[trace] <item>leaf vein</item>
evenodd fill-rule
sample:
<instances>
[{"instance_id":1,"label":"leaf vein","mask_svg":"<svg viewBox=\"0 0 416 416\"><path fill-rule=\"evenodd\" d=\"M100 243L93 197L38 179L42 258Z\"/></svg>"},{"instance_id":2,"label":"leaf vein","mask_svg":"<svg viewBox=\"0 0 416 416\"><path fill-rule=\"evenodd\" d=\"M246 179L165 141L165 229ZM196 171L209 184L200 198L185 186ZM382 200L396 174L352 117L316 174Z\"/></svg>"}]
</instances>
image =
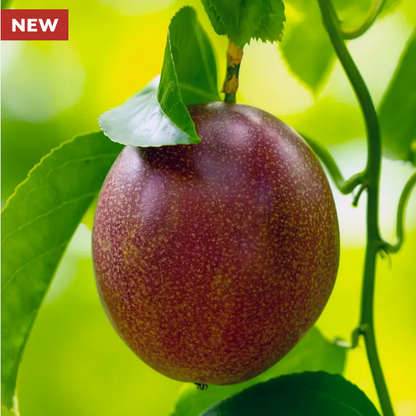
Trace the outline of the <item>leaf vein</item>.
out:
<instances>
[{"instance_id":1,"label":"leaf vein","mask_svg":"<svg viewBox=\"0 0 416 416\"><path fill-rule=\"evenodd\" d=\"M3 294L3 293L8 286L15 278L19 273L25 269L30 265L41 258L62 247L68 244L70 240L65 240L65 241L47 250L29 261L16 270L14 274L7 280L1 289L1 293Z\"/></svg>"},{"instance_id":2,"label":"leaf vein","mask_svg":"<svg viewBox=\"0 0 416 416\"><path fill-rule=\"evenodd\" d=\"M298 388L300 387L295 388L289 387L285 387L285 390L301 391L313 393L319 396L327 398L336 403L338 403L342 405L346 408L353 411L355 413L360 416L364 416L364 414L353 408L347 404L340 400L336 399L333 397L313 389L303 388Z\"/></svg>"},{"instance_id":3,"label":"leaf vein","mask_svg":"<svg viewBox=\"0 0 416 416\"><path fill-rule=\"evenodd\" d=\"M59 210L63 207L69 204L85 199L92 197L96 195L97 191L93 191L84 195L67 200L56 206L52 209L39 215L31 220L22 225L9 233L1 240L1 244L4 244L5 241L15 234L19 232L23 229L33 224L39 220Z\"/></svg>"},{"instance_id":4,"label":"leaf vein","mask_svg":"<svg viewBox=\"0 0 416 416\"><path fill-rule=\"evenodd\" d=\"M210 100L214 98L217 99L217 98L212 95L212 94L201 89L190 85L179 82L178 85L180 88L181 89L185 89L194 93L205 97Z\"/></svg>"}]
</instances>

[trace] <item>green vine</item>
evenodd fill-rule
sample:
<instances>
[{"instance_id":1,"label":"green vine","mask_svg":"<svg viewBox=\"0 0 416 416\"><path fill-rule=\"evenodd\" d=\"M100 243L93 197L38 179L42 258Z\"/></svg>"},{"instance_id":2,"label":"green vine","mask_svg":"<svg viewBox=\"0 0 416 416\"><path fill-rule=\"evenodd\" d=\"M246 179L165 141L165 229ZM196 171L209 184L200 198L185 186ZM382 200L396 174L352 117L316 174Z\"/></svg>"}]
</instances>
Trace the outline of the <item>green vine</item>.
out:
<instances>
[{"instance_id":1,"label":"green vine","mask_svg":"<svg viewBox=\"0 0 416 416\"><path fill-rule=\"evenodd\" d=\"M388 391L377 350L374 325L374 296L377 255L397 253L402 247L404 240L404 220L406 207L410 196L416 185L416 171L408 180L400 196L397 213L396 228L397 238L395 244L389 244L381 238L379 228L379 188L381 165L381 137L378 116L368 89L345 44L344 39L353 39L363 34L374 23L386 0L376 0L364 23L360 27L350 31L346 31L341 29L339 20L331 0L318 0L322 15L323 21L337 55L350 82L360 105L366 125L367 145L367 162L364 171L356 174L346 181L335 161L327 149L307 136L301 135L320 159L328 171L338 189L344 194L351 194L358 186L358 191L354 198L353 205L357 207L359 199L363 192L367 190L367 238L362 290L360 319L359 323L352 333L350 343L340 340L335 340L336 344L342 347L352 349L358 345L360 337L364 338L368 360L382 411L384 416L394 416L394 411Z\"/></svg>"},{"instance_id":2,"label":"green vine","mask_svg":"<svg viewBox=\"0 0 416 416\"><path fill-rule=\"evenodd\" d=\"M401 248L403 244L404 240L404 216L408 200L410 196L412 191L416 185L416 172L414 172L407 182L401 194L399 201L397 214L396 227L397 239L394 244L388 244L387 242L385 248L387 253L394 254L398 252Z\"/></svg>"},{"instance_id":3,"label":"green vine","mask_svg":"<svg viewBox=\"0 0 416 416\"><path fill-rule=\"evenodd\" d=\"M367 15L365 19L361 25L355 28L349 29L341 29L344 39L348 39L348 40L357 38L364 34L372 25L375 21L383 8L387 0L373 0L372 6Z\"/></svg>"},{"instance_id":4,"label":"green vine","mask_svg":"<svg viewBox=\"0 0 416 416\"><path fill-rule=\"evenodd\" d=\"M367 226L366 233L367 239L362 289L360 323L353 333L353 346L358 343L359 337L363 336L365 342L368 359L381 408L384 416L393 416L394 412L378 355L375 336L374 321L374 299L375 277L378 253L385 248L385 244L380 236L379 227L379 188L381 164L381 140L379 123L377 113L368 89L361 75L344 42L345 33L341 30L340 23L331 0L318 0L322 15L323 21L337 55L350 82L360 105L366 125L367 145L367 162L364 172L355 176L360 178L360 182L356 179L352 185L362 184L355 202L357 205L359 196L365 189L367 193ZM369 22L353 36L355 37L364 32L372 23L380 10L379 8L374 18L365 21ZM353 186L345 191L354 190Z\"/></svg>"},{"instance_id":5,"label":"green vine","mask_svg":"<svg viewBox=\"0 0 416 416\"><path fill-rule=\"evenodd\" d=\"M347 195L354 191L358 186L362 184L363 180L364 172L359 173L354 175L347 180L345 180L338 166L332 156L326 148L320 144L309 137L301 134L304 139L318 156L327 169L333 180L338 189L342 194Z\"/></svg>"}]
</instances>

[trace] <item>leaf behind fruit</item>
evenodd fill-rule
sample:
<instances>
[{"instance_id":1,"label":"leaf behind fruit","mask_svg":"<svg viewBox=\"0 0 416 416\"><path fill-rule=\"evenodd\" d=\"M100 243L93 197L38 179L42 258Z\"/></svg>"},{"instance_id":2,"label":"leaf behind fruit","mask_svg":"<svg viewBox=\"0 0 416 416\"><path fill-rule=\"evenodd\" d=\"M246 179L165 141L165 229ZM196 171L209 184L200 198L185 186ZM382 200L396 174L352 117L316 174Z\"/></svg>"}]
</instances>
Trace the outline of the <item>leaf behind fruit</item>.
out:
<instances>
[{"instance_id":1,"label":"leaf behind fruit","mask_svg":"<svg viewBox=\"0 0 416 416\"><path fill-rule=\"evenodd\" d=\"M123 146L110 141L101 132L76 137L72 140L64 143L46 156L30 172L27 179L21 183L2 211L2 277L1 288L2 310L1 322L2 326L1 340L2 344L1 369L2 385L2 403L7 409L15 408L15 392L18 370L23 351L32 326L59 262L75 230L101 186L108 171Z\"/></svg>"},{"instance_id":2,"label":"leaf behind fruit","mask_svg":"<svg viewBox=\"0 0 416 416\"><path fill-rule=\"evenodd\" d=\"M331 42L323 24L318 2L307 0L285 0L286 14L285 34L279 46L282 55L290 71L317 97L325 83L332 68L335 55ZM334 4L339 18L343 26L349 29L361 25L372 6L370 0L335 0ZM387 0L382 10L381 17L395 10L399 0Z\"/></svg>"},{"instance_id":3,"label":"leaf behind fruit","mask_svg":"<svg viewBox=\"0 0 416 416\"><path fill-rule=\"evenodd\" d=\"M288 375L273 379L267 382L256 385L236 395L217 404L202 415L205 416L251 416L255 415L270 416L280 415L285 416L335 416L380 416L373 404L360 389L339 375L333 375L323 372L304 372L306 373Z\"/></svg>"},{"instance_id":4,"label":"leaf behind fruit","mask_svg":"<svg viewBox=\"0 0 416 416\"><path fill-rule=\"evenodd\" d=\"M194 385L188 384L184 384L181 395L176 404L175 409L171 416L194 416L200 414L218 402L234 395L254 385L284 374L306 371L317 371L321 370L335 374L342 374L346 359L346 350L337 346L333 343L327 340L316 327L313 327L305 336L298 345L274 366L262 374L251 380L242 383L229 386L210 386L206 391L199 391Z\"/></svg>"},{"instance_id":5,"label":"leaf behind fruit","mask_svg":"<svg viewBox=\"0 0 416 416\"><path fill-rule=\"evenodd\" d=\"M157 147L166 145L193 144L201 141L196 132L194 124L186 107L191 104L218 101L220 98L217 87L217 69L213 49L207 36L198 20L194 9L190 7L184 7L174 16L169 27L168 35L161 76L156 78L137 94L120 106L106 112L99 119L100 127L111 140L123 144L144 147Z\"/></svg>"}]
</instances>

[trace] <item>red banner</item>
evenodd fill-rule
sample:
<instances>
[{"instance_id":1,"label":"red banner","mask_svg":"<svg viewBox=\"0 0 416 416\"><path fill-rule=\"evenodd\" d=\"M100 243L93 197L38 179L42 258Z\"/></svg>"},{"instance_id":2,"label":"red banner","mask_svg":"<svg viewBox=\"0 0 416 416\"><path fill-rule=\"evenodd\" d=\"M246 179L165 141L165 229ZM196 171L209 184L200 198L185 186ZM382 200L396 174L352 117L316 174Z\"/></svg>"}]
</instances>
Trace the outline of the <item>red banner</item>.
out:
<instances>
[{"instance_id":1,"label":"red banner","mask_svg":"<svg viewBox=\"0 0 416 416\"><path fill-rule=\"evenodd\" d=\"M1 10L1 40L68 40L69 32L68 9L44 10L14 10Z\"/></svg>"}]
</instances>

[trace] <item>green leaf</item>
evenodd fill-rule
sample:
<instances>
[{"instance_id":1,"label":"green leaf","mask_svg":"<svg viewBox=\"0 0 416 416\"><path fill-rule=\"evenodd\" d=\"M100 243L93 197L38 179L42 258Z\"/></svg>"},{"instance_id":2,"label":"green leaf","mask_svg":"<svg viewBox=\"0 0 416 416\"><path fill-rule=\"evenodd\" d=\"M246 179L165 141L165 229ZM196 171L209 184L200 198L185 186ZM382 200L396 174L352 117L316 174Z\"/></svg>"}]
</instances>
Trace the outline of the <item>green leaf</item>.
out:
<instances>
[{"instance_id":1,"label":"green leaf","mask_svg":"<svg viewBox=\"0 0 416 416\"><path fill-rule=\"evenodd\" d=\"M260 20L260 24L253 37L258 40L273 42L276 41L281 41L283 35L283 31L285 19L285 12L284 3L279 0L272 0L267 2L266 13L262 16L264 17Z\"/></svg>"},{"instance_id":2,"label":"green leaf","mask_svg":"<svg viewBox=\"0 0 416 416\"><path fill-rule=\"evenodd\" d=\"M246 382L229 386L211 386L205 391L201 392L193 385L185 384L181 395L179 398L172 416L193 416L198 415L220 401L232 396L253 385L266 381L279 375L305 371L317 371L321 370L331 373L342 373L344 368L346 357L346 350L337 346L325 339L317 328L313 327L296 347L273 367L255 378Z\"/></svg>"},{"instance_id":3,"label":"green leaf","mask_svg":"<svg viewBox=\"0 0 416 416\"><path fill-rule=\"evenodd\" d=\"M279 48L291 72L308 88L317 96L328 77L335 55L328 35L322 23L321 13L317 1L303 0L285 0L286 7L287 21L285 29L285 35ZM343 26L350 28L361 24L364 20L371 7L372 0L335 0L334 3ZM388 0L383 8L382 16L394 10L399 0Z\"/></svg>"},{"instance_id":4,"label":"green leaf","mask_svg":"<svg viewBox=\"0 0 416 416\"><path fill-rule=\"evenodd\" d=\"M216 32L220 35L227 35L237 46L241 48L253 38L272 42L281 40L285 18L284 9L284 5L282 0L260 0L252 1L230 0L201 0Z\"/></svg>"},{"instance_id":5,"label":"green leaf","mask_svg":"<svg viewBox=\"0 0 416 416\"><path fill-rule=\"evenodd\" d=\"M383 142L385 153L388 158L409 161L416 166L416 29L412 35L401 57L399 65L387 90L378 109Z\"/></svg>"},{"instance_id":6,"label":"green leaf","mask_svg":"<svg viewBox=\"0 0 416 416\"><path fill-rule=\"evenodd\" d=\"M322 23L321 15L317 1L303 0L287 0L286 4L287 8L287 21L285 31L285 36L280 45L280 49L283 57L292 73L308 88L315 94L319 92L324 82L333 63L335 54L328 35Z\"/></svg>"},{"instance_id":7,"label":"green leaf","mask_svg":"<svg viewBox=\"0 0 416 416\"><path fill-rule=\"evenodd\" d=\"M9 409L14 408L16 382L19 365L26 342L38 311L62 256L75 230L101 186L108 171L123 146L110 141L100 132L77 137L70 141L64 143L46 156L30 172L27 179L19 185L14 194L8 201L2 212L2 276L1 287L2 309L1 323L2 327L1 339L2 343L1 372L2 404Z\"/></svg>"},{"instance_id":8,"label":"green leaf","mask_svg":"<svg viewBox=\"0 0 416 416\"><path fill-rule=\"evenodd\" d=\"M144 88L136 95L127 101L121 106L108 111L99 118L99 124L105 135L109 137L112 141L128 145L146 147L155 146L198 143L200 140L197 135L192 121L185 107L182 102L174 108L182 126L182 130L168 118L159 104L157 96L158 95L159 77L157 77Z\"/></svg>"},{"instance_id":9,"label":"green leaf","mask_svg":"<svg viewBox=\"0 0 416 416\"><path fill-rule=\"evenodd\" d=\"M196 103L219 101L220 97L217 88L217 69L213 50L208 38L197 18L194 9L190 7L184 7L175 15L170 24L160 82L158 77L153 80L141 91L122 105L103 114L99 120L100 127L111 140L122 144L142 147L198 143L201 141L196 132L195 127L186 106Z\"/></svg>"},{"instance_id":10,"label":"green leaf","mask_svg":"<svg viewBox=\"0 0 416 416\"><path fill-rule=\"evenodd\" d=\"M173 64L170 63L170 57L165 59L164 66L162 70L161 85L158 93L160 102L163 94L163 89L168 89L170 92L169 74L177 73L178 84L183 101L187 105L204 102L220 101L221 98L218 92L217 73L216 62L213 49L208 37L198 20L195 10L190 7L183 7L172 20L169 30L168 46L170 43L173 60ZM169 109L163 109L167 112Z\"/></svg>"},{"instance_id":11,"label":"green leaf","mask_svg":"<svg viewBox=\"0 0 416 416\"><path fill-rule=\"evenodd\" d=\"M286 375L269 381L265 383L258 384L229 399L224 400L205 412L202 416L251 416L255 415L270 416L317 416L358 416L380 416L373 404L360 389L339 375L333 375L323 372L307 372L300 374Z\"/></svg>"}]
</instances>

